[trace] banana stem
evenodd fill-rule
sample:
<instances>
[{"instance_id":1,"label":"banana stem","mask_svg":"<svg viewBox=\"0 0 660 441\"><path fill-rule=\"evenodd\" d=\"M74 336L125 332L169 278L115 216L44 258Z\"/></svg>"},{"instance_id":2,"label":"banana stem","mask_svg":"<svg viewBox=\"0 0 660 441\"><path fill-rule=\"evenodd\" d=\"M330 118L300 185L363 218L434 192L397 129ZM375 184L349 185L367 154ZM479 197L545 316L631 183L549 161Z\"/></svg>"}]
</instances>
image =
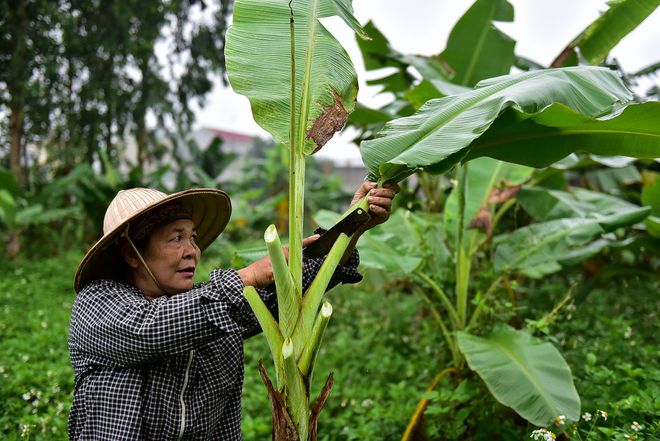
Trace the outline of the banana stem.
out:
<instances>
[{"instance_id":1,"label":"banana stem","mask_svg":"<svg viewBox=\"0 0 660 441\"><path fill-rule=\"evenodd\" d=\"M266 306L254 287L250 286L245 286L243 293L254 313L263 331L269 346L275 367L278 389L284 386L282 367L282 352L283 338L280 332L278 324Z\"/></svg>"},{"instance_id":2,"label":"banana stem","mask_svg":"<svg viewBox=\"0 0 660 441\"><path fill-rule=\"evenodd\" d=\"M350 237L344 234L340 234L321 267L316 277L308 289L302 303L301 311L293 334L293 338L296 350L302 353L302 349L309 341L316 315L322 300L324 294L338 264L350 242Z\"/></svg>"},{"instance_id":3,"label":"banana stem","mask_svg":"<svg viewBox=\"0 0 660 441\"><path fill-rule=\"evenodd\" d=\"M456 232L455 253L456 265L455 269L456 277L456 283L455 287L456 293L456 308L460 323L461 330L465 326L467 313L468 281L470 269L470 261L463 242L465 214L465 208L467 188L467 176L468 168L467 164L462 166L457 166L457 174L458 184L457 188L458 202L458 219Z\"/></svg>"},{"instance_id":4,"label":"banana stem","mask_svg":"<svg viewBox=\"0 0 660 441\"><path fill-rule=\"evenodd\" d=\"M290 116L289 151L290 155L289 168L289 268L296 292L302 293L302 233L304 198L305 165L302 141L298 137L296 119L296 68L295 57L296 53L295 44L295 31L293 10L289 2L290 13L291 79L290 102ZM304 119L299 119L298 124L304 123Z\"/></svg>"},{"instance_id":5,"label":"banana stem","mask_svg":"<svg viewBox=\"0 0 660 441\"><path fill-rule=\"evenodd\" d=\"M276 287L278 295L277 296L279 315L279 324L283 337L286 338L291 336L297 320L301 304L301 295L295 290L294 283L288 268L286 260L277 231L274 225L270 225L265 232L264 237L268 250L273 270Z\"/></svg>"},{"instance_id":6,"label":"banana stem","mask_svg":"<svg viewBox=\"0 0 660 441\"><path fill-rule=\"evenodd\" d=\"M308 378L308 383L311 383L312 371L322 338L333 311L333 309L330 303L325 302L322 306L320 311L315 321L311 334L311 338L304 348L298 364L300 370L304 377Z\"/></svg>"},{"instance_id":7,"label":"banana stem","mask_svg":"<svg viewBox=\"0 0 660 441\"><path fill-rule=\"evenodd\" d=\"M416 275L424 281L438 297L442 302L449 316L451 324L454 329L459 329L460 321L457 313L449 298L441 287L427 275L420 270L416 270L414 274Z\"/></svg>"},{"instance_id":8,"label":"banana stem","mask_svg":"<svg viewBox=\"0 0 660 441\"><path fill-rule=\"evenodd\" d=\"M308 392L302 375L297 366L293 344L291 339L287 337L282 347L282 352L285 382L286 397L287 407L298 433L300 440L307 440L309 429L309 418L310 414Z\"/></svg>"}]
</instances>

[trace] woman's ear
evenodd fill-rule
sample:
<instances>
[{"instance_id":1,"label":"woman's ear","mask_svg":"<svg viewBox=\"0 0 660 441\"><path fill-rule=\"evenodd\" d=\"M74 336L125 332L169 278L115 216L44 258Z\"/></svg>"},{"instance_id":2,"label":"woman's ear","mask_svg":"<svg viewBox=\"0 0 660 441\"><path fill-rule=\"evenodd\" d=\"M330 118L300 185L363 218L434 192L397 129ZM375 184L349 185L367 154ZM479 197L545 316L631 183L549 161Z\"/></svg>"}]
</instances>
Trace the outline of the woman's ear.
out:
<instances>
[{"instance_id":1,"label":"woman's ear","mask_svg":"<svg viewBox=\"0 0 660 441\"><path fill-rule=\"evenodd\" d=\"M126 241L123 241L120 246L120 252L123 259L128 266L132 269L137 269L139 265L139 260L136 255L134 250L132 248Z\"/></svg>"}]
</instances>

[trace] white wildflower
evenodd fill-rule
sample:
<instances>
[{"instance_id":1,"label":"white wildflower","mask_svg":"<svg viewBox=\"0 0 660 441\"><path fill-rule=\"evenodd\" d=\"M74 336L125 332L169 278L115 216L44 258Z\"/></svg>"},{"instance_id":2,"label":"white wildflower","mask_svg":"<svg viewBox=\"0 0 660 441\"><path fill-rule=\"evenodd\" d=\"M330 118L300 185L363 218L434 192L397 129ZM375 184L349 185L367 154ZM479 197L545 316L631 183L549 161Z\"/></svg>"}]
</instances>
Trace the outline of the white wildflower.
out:
<instances>
[{"instance_id":1,"label":"white wildflower","mask_svg":"<svg viewBox=\"0 0 660 441\"><path fill-rule=\"evenodd\" d=\"M592 414L588 412L586 412L582 415L582 419L587 422L591 421L592 419Z\"/></svg>"},{"instance_id":2,"label":"white wildflower","mask_svg":"<svg viewBox=\"0 0 660 441\"><path fill-rule=\"evenodd\" d=\"M554 423L558 426L564 425L566 422L566 418L564 415L560 415L555 418Z\"/></svg>"},{"instance_id":3,"label":"white wildflower","mask_svg":"<svg viewBox=\"0 0 660 441\"><path fill-rule=\"evenodd\" d=\"M639 424L637 421L633 421L633 422L631 426L632 430L637 431L643 430L644 426Z\"/></svg>"},{"instance_id":4,"label":"white wildflower","mask_svg":"<svg viewBox=\"0 0 660 441\"><path fill-rule=\"evenodd\" d=\"M25 437L29 435L30 431L30 426L26 424L21 424L19 425L20 429L20 433L21 437Z\"/></svg>"},{"instance_id":5,"label":"white wildflower","mask_svg":"<svg viewBox=\"0 0 660 441\"><path fill-rule=\"evenodd\" d=\"M534 430L530 436L530 437L536 441L552 441L556 439L556 435L552 432L548 430L545 428Z\"/></svg>"},{"instance_id":6,"label":"white wildflower","mask_svg":"<svg viewBox=\"0 0 660 441\"><path fill-rule=\"evenodd\" d=\"M602 418L606 421L608 417L608 413L607 412L602 410L598 410L599 413L601 417Z\"/></svg>"},{"instance_id":7,"label":"white wildflower","mask_svg":"<svg viewBox=\"0 0 660 441\"><path fill-rule=\"evenodd\" d=\"M632 329L629 325L624 333L624 338L626 339L630 339L632 335Z\"/></svg>"},{"instance_id":8,"label":"white wildflower","mask_svg":"<svg viewBox=\"0 0 660 441\"><path fill-rule=\"evenodd\" d=\"M373 404L373 400L366 398L368 399L363 400L361 404L363 408L364 407L369 407Z\"/></svg>"}]
</instances>

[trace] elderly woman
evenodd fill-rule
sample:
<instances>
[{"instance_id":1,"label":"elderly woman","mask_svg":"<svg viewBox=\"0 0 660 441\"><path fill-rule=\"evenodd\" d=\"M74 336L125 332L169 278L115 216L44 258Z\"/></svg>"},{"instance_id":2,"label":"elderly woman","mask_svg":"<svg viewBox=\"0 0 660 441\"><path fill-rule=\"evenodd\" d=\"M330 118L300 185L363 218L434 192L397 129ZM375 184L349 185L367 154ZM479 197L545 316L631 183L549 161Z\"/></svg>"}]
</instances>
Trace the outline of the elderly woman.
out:
<instances>
[{"instance_id":1,"label":"elderly woman","mask_svg":"<svg viewBox=\"0 0 660 441\"><path fill-rule=\"evenodd\" d=\"M118 192L106 211L102 237L83 258L75 277L76 299L73 306L69 340L69 347L75 372L74 400L69 419L70 440L240 440L241 396L243 377L243 339L261 330L242 293L245 285L255 286L266 304L273 310L277 305L271 265L267 257L241 269L217 269L211 272L209 282L193 286L193 278L203 250L215 240L225 227L230 217L231 205L226 193L213 189L194 189L168 195L155 190L137 188ZM369 193L371 220L365 229L386 221L397 187L378 188L365 182L356 192L354 201ZM357 253L353 253L335 272L331 285L360 281ZM323 257L306 260L303 277L305 289L320 267ZM306 247L319 236L313 236L302 242Z\"/></svg>"}]
</instances>

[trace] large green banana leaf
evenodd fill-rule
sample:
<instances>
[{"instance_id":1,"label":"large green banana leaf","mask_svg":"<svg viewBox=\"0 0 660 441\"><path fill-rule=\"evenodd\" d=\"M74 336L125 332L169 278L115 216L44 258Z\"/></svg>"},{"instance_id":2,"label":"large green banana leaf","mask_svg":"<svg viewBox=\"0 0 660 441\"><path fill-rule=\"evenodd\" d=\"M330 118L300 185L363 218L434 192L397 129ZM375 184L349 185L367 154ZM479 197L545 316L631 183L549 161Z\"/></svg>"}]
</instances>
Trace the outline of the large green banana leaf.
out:
<instances>
[{"instance_id":1,"label":"large green banana leaf","mask_svg":"<svg viewBox=\"0 0 660 441\"><path fill-rule=\"evenodd\" d=\"M515 41L503 33L493 25L494 21L512 22L514 15L513 6L506 0L477 0L459 20L453 28L449 36L445 50L439 56L453 72L452 83L467 86L474 86L480 80L509 73L514 61L514 53Z\"/></svg>"},{"instance_id":2,"label":"large green banana leaf","mask_svg":"<svg viewBox=\"0 0 660 441\"><path fill-rule=\"evenodd\" d=\"M536 278L561 270L561 264L574 264L595 254L611 243L604 234L614 231L618 228L633 225L644 220L650 213L651 207L635 207L618 211L614 214L606 215L595 213L588 217L575 217L558 219L534 224L518 229L513 232L495 237L493 242L495 247L494 266L497 273L519 272L529 277Z\"/></svg>"},{"instance_id":3,"label":"large green banana leaf","mask_svg":"<svg viewBox=\"0 0 660 441\"><path fill-rule=\"evenodd\" d=\"M633 97L615 74L607 69L592 67L551 69L498 77L480 82L474 90L429 101L414 115L389 122L375 139L361 143L361 153L372 179L401 180L420 168L433 172L440 173L449 169L468 154L470 144L481 136L506 109L512 108L520 112L536 113L556 102L560 102L580 113L594 118L611 110L614 104L627 102ZM612 149L611 154L636 153L623 149ZM537 152L530 152L527 156L533 156Z\"/></svg>"},{"instance_id":4,"label":"large green banana leaf","mask_svg":"<svg viewBox=\"0 0 660 441\"><path fill-rule=\"evenodd\" d=\"M606 156L621 155L642 158L660 158L660 102L648 102L641 104L631 104L624 108L622 112L600 118L592 118L582 115L561 104L555 104L536 114L531 114L509 110L482 136L474 142L467 159L483 156L488 156L505 161L518 163L536 167L544 167L575 151L582 151Z\"/></svg>"},{"instance_id":5,"label":"large green banana leaf","mask_svg":"<svg viewBox=\"0 0 660 441\"><path fill-rule=\"evenodd\" d=\"M588 183L590 188L606 193L615 194L620 193L623 188L642 182L642 177L634 164L619 168L597 168L587 171L584 175Z\"/></svg>"},{"instance_id":6,"label":"large green banana leaf","mask_svg":"<svg viewBox=\"0 0 660 441\"><path fill-rule=\"evenodd\" d=\"M605 216L639 209L640 207L617 197L580 188L572 188L570 192L553 190L540 187L525 187L517 194L517 201L528 214L536 221L544 221L574 217Z\"/></svg>"},{"instance_id":7,"label":"large green banana leaf","mask_svg":"<svg viewBox=\"0 0 660 441\"><path fill-rule=\"evenodd\" d=\"M342 46L318 20L324 17L339 16L357 33L365 35L353 15L350 0L321 0L295 1L291 3L295 26L295 96L296 134L303 133L305 154L310 154L322 147L336 131L342 128L348 115L354 107L357 94L357 76L351 60ZM236 0L234 7L234 22L227 32L225 54L229 81L235 91L248 97L255 121L274 136L276 141L289 146L291 102L291 60L290 15L289 2L281 0Z\"/></svg>"},{"instance_id":8,"label":"large green banana leaf","mask_svg":"<svg viewBox=\"0 0 660 441\"><path fill-rule=\"evenodd\" d=\"M580 414L580 399L574 386L570 369L558 350L550 343L537 341L530 335L524 331L515 330L507 326L499 326L491 334L484 337L478 337L465 332L458 332L457 337L459 348L465 356L469 366L480 375L495 398L503 404L512 408L520 415L531 423L538 426L547 425L560 415L565 416L568 421L578 421Z\"/></svg>"},{"instance_id":9,"label":"large green banana leaf","mask_svg":"<svg viewBox=\"0 0 660 441\"><path fill-rule=\"evenodd\" d=\"M553 65L566 65L566 61L576 62L575 47L579 47L582 56L591 64L600 64L617 44L660 6L660 0L618 0L610 3L610 8L588 27L566 47Z\"/></svg>"}]
</instances>

